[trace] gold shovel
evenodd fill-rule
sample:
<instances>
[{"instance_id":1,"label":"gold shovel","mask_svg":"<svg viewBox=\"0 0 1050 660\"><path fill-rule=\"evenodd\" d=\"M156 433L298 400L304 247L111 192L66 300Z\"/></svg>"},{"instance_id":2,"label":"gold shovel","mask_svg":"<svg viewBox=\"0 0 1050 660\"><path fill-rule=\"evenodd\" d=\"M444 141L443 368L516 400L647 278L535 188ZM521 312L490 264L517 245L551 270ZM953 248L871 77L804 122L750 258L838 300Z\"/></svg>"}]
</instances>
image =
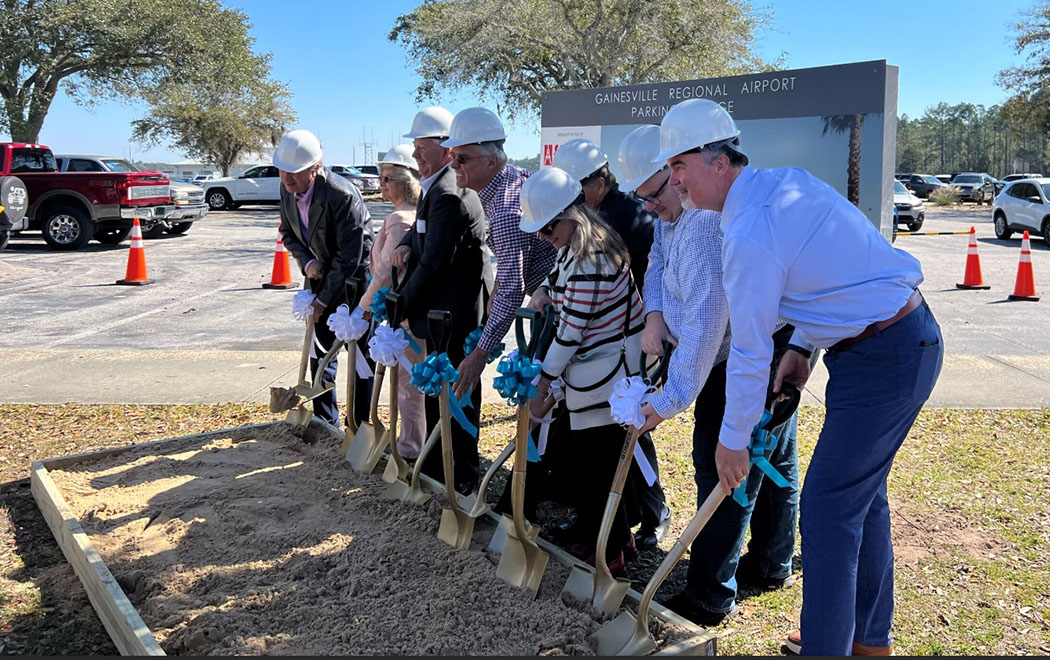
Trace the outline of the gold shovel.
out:
<instances>
[{"instance_id":1,"label":"gold shovel","mask_svg":"<svg viewBox=\"0 0 1050 660\"><path fill-rule=\"evenodd\" d=\"M649 610L653 597L668 575L709 520L725 496L719 483L714 488L659 566L646 586L639 604L636 616L629 611L625 611L613 620L605 624L594 634L598 647L598 656L620 655L647 655L656 649L656 642L649 631Z\"/></svg>"},{"instance_id":2,"label":"gold shovel","mask_svg":"<svg viewBox=\"0 0 1050 660\"><path fill-rule=\"evenodd\" d=\"M614 655L646 655L656 649L656 642L649 631L649 618L648 614L652 599L670 572L680 560L715 512L725 497L721 484L716 484L674 545L652 576L643 593L636 616L626 611L610 622L602 626L594 635L598 645L598 654L603 656ZM791 383L782 383L781 394L787 397L785 401L777 402L778 395L773 394L768 397L766 407L767 413L752 434L752 443L759 429L770 431L788 420L798 407L801 391Z\"/></svg>"},{"instance_id":3,"label":"gold shovel","mask_svg":"<svg viewBox=\"0 0 1050 660\"><path fill-rule=\"evenodd\" d=\"M377 363L375 373L368 420L360 424L346 454L346 459L355 471L369 473L373 471L381 458L385 449L386 429L378 414L378 404L385 376L385 365Z\"/></svg>"},{"instance_id":4,"label":"gold shovel","mask_svg":"<svg viewBox=\"0 0 1050 660\"><path fill-rule=\"evenodd\" d=\"M534 530L530 530L524 514L524 501L528 436L530 425L528 400L518 406L514 464L512 474L512 529L508 530L507 540L496 571L497 576L510 584L527 590L535 598L550 556L540 549L536 543ZM515 320L519 354L527 359L532 357L538 343L539 333L534 332L539 312L534 310L518 309ZM530 319L533 332L532 342L526 345L524 334L524 322L526 318Z\"/></svg>"},{"instance_id":5,"label":"gold shovel","mask_svg":"<svg viewBox=\"0 0 1050 660\"><path fill-rule=\"evenodd\" d=\"M569 595L578 600L589 601L608 618L614 615L630 587L630 579L613 577L608 565L606 551L614 517L620 502L624 486L640 434L639 427L632 427L629 435L623 445L600 527L595 552L595 567L577 564L572 567L570 574L562 590L563 595ZM655 372L649 375L644 352L641 357L640 374L649 386L656 386L666 374L672 349L666 340L663 346L663 355Z\"/></svg>"},{"instance_id":6,"label":"gold shovel","mask_svg":"<svg viewBox=\"0 0 1050 660\"><path fill-rule=\"evenodd\" d=\"M400 367L398 363L391 367L391 374L389 392L389 415L390 425L386 431L387 439L384 444L389 445L390 453L382 478L388 484L400 481L407 489L408 485L406 479L409 474L409 468L407 463L401 455L398 446L398 394ZM386 304L390 327L396 330L400 327L403 314L403 300L399 291L396 269L392 269L391 291L386 296Z\"/></svg>"},{"instance_id":7,"label":"gold shovel","mask_svg":"<svg viewBox=\"0 0 1050 660\"><path fill-rule=\"evenodd\" d=\"M420 477L422 467L430 452L440 439L440 425L435 425L423 447L413 467L411 479L407 485L402 481L398 480L389 484L381 495L381 499L390 500L398 500L420 505L425 503L431 498L431 494L422 488Z\"/></svg>"},{"instance_id":8,"label":"gold shovel","mask_svg":"<svg viewBox=\"0 0 1050 660\"><path fill-rule=\"evenodd\" d=\"M346 455L350 445L358 430L359 426L356 420L355 409L357 370L357 358L358 348L357 341L345 344L348 352L347 369L346 406L347 406L346 425L343 442L341 448L341 455ZM357 278L351 278L346 281L346 288L347 306L352 313L358 297L360 282Z\"/></svg>"}]
</instances>

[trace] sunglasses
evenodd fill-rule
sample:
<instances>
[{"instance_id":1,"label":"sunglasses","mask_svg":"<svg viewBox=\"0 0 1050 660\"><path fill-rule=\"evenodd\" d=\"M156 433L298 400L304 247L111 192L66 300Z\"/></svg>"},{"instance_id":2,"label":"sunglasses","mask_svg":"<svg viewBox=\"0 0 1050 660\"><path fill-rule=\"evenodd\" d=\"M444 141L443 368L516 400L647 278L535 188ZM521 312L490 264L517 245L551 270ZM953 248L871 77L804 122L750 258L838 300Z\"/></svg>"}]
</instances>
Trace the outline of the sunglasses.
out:
<instances>
[{"instance_id":1,"label":"sunglasses","mask_svg":"<svg viewBox=\"0 0 1050 660\"><path fill-rule=\"evenodd\" d=\"M460 166L471 160L487 157L484 155L470 156L463 154L459 154L452 157L452 162Z\"/></svg>"},{"instance_id":2,"label":"sunglasses","mask_svg":"<svg viewBox=\"0 0 1050 660\"><path fill-rule=\"evenodd\" d=\"M393 177L384 175L380 177L380 181L383 183L388 183L394 180Z\"/></svg>"},{"instance_id":3,"label":"sunglasses","mask_svg":"<svg viewBox=\"0 0 1050 660\"><path fill-rule=\"evenodd\" d=\"M667 177L661 186L650 196L645 196L635 193L635 197L644 202L656 205L660 203L659 197L668 184L671 177L669 172Z\"/></svg>"},{"instance_id":4,"label":"sunglasses","mask_svg":"<svg viewBox=\"0 0 1050 660\"><path fill-rule=\"evenodd\" d=\"M546 236L550 236L554 233L555 228L561 219L559 218L555 218L538 230L538 233Z\"/></svg>"}]
</instances>

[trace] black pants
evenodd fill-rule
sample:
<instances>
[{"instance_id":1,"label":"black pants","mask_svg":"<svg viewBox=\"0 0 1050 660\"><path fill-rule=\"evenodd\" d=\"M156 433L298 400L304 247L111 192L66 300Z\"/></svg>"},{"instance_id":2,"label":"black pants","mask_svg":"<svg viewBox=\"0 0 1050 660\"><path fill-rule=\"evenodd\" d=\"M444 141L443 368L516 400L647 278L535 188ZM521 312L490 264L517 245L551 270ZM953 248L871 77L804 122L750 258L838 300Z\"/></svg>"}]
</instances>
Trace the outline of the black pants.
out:
<instances>
[{"instance_id":1,"label":"black pants","mask_svg":"<svg viewBox=\"0 0 1050 660\"><path fill-rule=\"evenodd\" d=\"M650 433L648 432L639 437L638 444L656 474L657 478L650 487L636 462L632 461L628 476L628 480L632 485L637 498L638 512L638 519L630 518L629 523L632 527L641 522L641 531L650 531L655 529L660 523L666 509L665 498L659 479L659 471L656 450Z\"/></svg>"},{"instance_id":2,"label":"black pants","mask_svg":"<svg viewBox=\"0 0 1050 660\"><path fill-rule=\"evenodd\" d=\"M314 341L312 346L308 379L311 379L327 352L336 343L336 337L327 324L329 316L335 311L335 307L329 307L314 325ZM351 376L356 378L353 408L354 419L359 424L367 419L372 387L373 379L361 379L356 373ZM333 388L313 401L314 414L337 427L340 425L336 391L337 387ZM322 376L321 381L326 384L335 382L337 373L339 356L335 355ZM363 337L358 342L358 346L363 346L363 350L370 367L374 370L374 363L367 356L367 338Z\"/></svg>"},{"instance_id":3,"label":"black pants","mask_svg":"<svg viewBox=\"0 0 1050 660\"><path fill-rule=\"evenodd\" d=\"M478 449L478 437L470 435L453 419L451 426L455 481L457 490L468 492L476 488L479 480L480 464ZM440 448L435 448L425 459L420 472L444 484L443 464ZM482 385L480 380L470 395L471 406L463 409L465 416L470 423L479 428L480 423L481 389ZM425 400L425 410L428 433L440 422L440 408L438 398L427 396ZM447 349L448 356L453 365L457 365L463 358L463 346L466 336L452 336ZM426 342L427 353L433 352L436 347L429 337Z\"/></svg>"}]
</instances>

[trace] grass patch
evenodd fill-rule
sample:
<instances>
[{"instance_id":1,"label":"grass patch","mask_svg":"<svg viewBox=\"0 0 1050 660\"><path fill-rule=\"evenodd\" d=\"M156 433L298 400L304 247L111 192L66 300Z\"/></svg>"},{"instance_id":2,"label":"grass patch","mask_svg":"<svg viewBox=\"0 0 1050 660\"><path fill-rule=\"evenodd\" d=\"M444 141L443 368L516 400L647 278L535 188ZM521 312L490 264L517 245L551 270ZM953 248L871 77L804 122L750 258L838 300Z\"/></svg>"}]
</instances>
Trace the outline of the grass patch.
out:
<instances>
[{"instance_id":1,"label":"grass patch","mask_svg":"<svg viewBox=\"0 0 1050 660\"><path fill-rule=\"evenodd\" d=\"M1050 447L1050 411L1012 410L924 410L898 457L889 482L897 558L895 639L899 653L928 655L1050 653ZM0 405L0 579L0 653L111 653L115 652L28 494L27 480L29 461L277 419L261 404L183 406L79 405ZM742 595L740 616L716 628L721 654L778 654L783 636L797 626L802 583L786 591ZM668 550L695 510L696 493L691 462L691 417L683 415L660 426L656 435L661 475L675 521L664 548ZM513 419L507 406L489 404L483 408L482 453L491 458L513 437ZM807 408L800 411L800 460L804 470L823 420L823 409Z\"/></svg>"}]
</instances>

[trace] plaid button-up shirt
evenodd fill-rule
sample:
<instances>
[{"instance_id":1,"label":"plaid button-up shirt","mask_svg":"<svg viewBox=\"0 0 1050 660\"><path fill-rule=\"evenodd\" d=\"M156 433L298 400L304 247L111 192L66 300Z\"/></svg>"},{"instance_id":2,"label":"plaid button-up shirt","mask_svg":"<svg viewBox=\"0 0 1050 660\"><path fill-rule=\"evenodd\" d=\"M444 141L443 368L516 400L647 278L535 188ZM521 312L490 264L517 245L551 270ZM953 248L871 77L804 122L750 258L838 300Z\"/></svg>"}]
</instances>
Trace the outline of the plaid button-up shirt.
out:
<instances>
[{"instance_id":1,"label":"plaid button-up shirt","mask_svg":"<svg viewBox=\"0 0 1050 660\"><path fill-rule=\"evenodd\" d=\"M552 269L556 256L555 248L535 235L523 232L518 228L521 217L520 194L529 172L511 164L507 165L478 193L488 220L489 234L486 242L496 258L496 278L497 286L482 336L477 346L484 351L491 351L509 331L516 311L521 305L526 293L530 294L541 284Z\"/></svg>"}]
</instances>

